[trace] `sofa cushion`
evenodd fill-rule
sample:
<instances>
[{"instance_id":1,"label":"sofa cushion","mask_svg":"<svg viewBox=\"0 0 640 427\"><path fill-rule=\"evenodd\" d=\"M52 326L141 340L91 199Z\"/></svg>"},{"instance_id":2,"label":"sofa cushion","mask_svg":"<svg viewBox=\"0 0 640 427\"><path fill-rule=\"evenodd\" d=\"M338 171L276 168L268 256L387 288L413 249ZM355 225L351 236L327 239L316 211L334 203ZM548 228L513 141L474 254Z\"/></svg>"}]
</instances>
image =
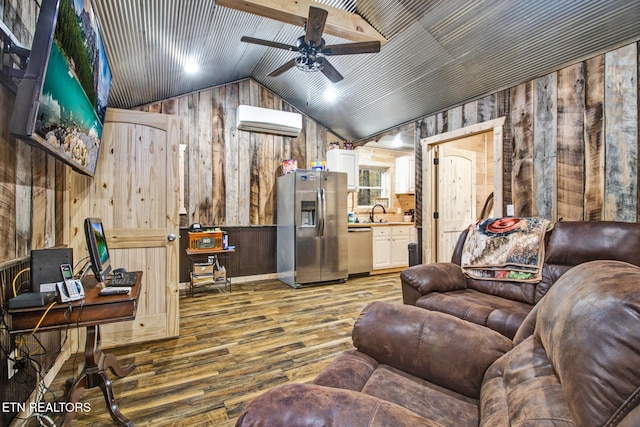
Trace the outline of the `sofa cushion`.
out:
<instances>
[{"instance_id":1,"label":"sofa cushion","mask_svg":"<svg viewBox=\"0 0 640 427\"><path fill-rule=\"evenodd\" d=\"M640 244L640 227L634 222L594 221L562 221L556 223L553 230L548 235L545 257L545 263L571 266L595 260L603 259L623 261L640 266L640 252L638 248Z\"/></svg>"},{"instance_id":2,"label":"sofa cushion","mask_svg":"<svg viewBox=\"0 0 640 427\"><path fill-rule=\"evenodd\" d=\"M451 425L452 416L456 421L456 427L467 427L478 426L479 418L478 408L479 400L469 398L411 375L387 365L381 365L375 371L363 389L362 392L399 405L423 417L437 422L443 425Z\"/></svg>"},{"instance_id":3,"label":"sofa cushion","mask_svg":"<svg viewBox=\"0 0 640 427\"><path fill-rule=\"evenodd\" d=\"M488 294L471 289L443 293L430 293L419 298L414 305L418 307L434 311L443 312L474 323L491 328L510 338L514 336L523 319L531 309L531 305L516 301Z\"/></svg>"},{"instance_id":4,"label":"sofa cushion","mask_svg":"<svg viewBox=\"0 0 640 427\"><path fill-rule=\"evenodd\" d=\"M312 384L287 384L272 389L253 400L250 406L243 411L236 422L236 426L249 427L290 427L294 426L355 427L393 426L398 427L445 427L435 421L422 417L403 407L363 393Z\"/></svg>"},{"instance_id":5,"label":"sofa cushion","mask_svg":"<svg viewBox=\"0 0 640 427\"><path fill-rule=\"evenodd\" d=\"M509 338L513 339L525 318L526 318L531 309L530 305L522 304L504 308L499 308L492 311L488 317L486 326L501 333Z\"/></svg>"},{"instance_id":6,"label":"sofa cushion","mask_svg":"<svg viewBox=\"0 0 640 427\"><path fill-rule=\"evenodd\" d=\"M482 387L480 408L481 416L480 426L574 426L561 384L558 380L542 346L531 336L511 351L495 362L486 372Z\"/></svg>"},{"instance_id":7,"label":"sofa cushion","mask_svg":"<svg viewBox=\"0 0 640 427\"><path fill-rule=\"evenodd\" d=\"M361 392L401 406L421 416L447 425L447 420L453 412L457 415L457 426L478 426L478 399L467 397L419 378L387 365L378 364L373 358L352 348L342 353L313 380L313 384Z\"/></svg>"},{"instance_id":8,"label":"sofa cushion","mask_svg":"<svg viewBox=\"0 0 640 427\"><path fill-rule=\"evenodd\" d=\"M533 283L506 281L483 280L473 279L467 279L467 287L481 292L485 294L498 296L504 299L508 299L533 305L535 301L537 283ZM545 270L543 266L542 270L543 278Z\"/></svg>"},{"instance_id":9,"label":"sofa cushion","mask_svg":"<svg viewBox=\"0 0 640 427\"><path fill-rule=\"evenodd\" d=\"M535 303L539 302L558 278L572 267L579 264L597 260L614 260L627 262L635 265L640 266L640 227L638 223L609 221L562 221L556 223L554 228L547 236L545 259L545 265L543 269L543 278L536 288Z\"/></svg>"}]
</instances>

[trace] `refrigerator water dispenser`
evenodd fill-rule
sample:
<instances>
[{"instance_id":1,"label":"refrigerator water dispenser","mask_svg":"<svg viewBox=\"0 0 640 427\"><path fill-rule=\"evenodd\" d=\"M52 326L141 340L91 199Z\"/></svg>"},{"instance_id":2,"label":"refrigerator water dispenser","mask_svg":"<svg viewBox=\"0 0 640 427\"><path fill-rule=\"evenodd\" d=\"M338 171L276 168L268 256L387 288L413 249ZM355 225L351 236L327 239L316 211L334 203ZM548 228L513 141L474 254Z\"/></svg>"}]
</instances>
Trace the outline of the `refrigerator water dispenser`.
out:
<instances>
[{"instance_id":1,"label":"refrigerator water dispenser","mask_svg":"<svg viewBox=\"0 0 640 427\"><path fill-rule=\"evenodd\" d=\"M316 201L301 201L301 226L306 227L316 227Z\"/></svg>"}]
</instances>

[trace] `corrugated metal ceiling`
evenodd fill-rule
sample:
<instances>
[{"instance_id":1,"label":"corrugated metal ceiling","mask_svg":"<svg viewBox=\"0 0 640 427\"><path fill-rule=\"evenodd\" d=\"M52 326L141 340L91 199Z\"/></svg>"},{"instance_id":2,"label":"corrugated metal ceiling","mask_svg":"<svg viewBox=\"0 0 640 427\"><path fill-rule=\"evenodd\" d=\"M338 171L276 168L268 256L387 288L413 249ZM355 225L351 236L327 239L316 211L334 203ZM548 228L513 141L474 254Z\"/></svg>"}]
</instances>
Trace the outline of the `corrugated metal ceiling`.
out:
<instances>
[{"instance_id":1,"label":"corrugated metal ceiling","mask_svg":"<svg viewBox=\"0 0 640 427\"><path fill-rule=\"evenodd\" d=\"M302 28L219 6L212 0L95 0L113 76L110 107L128 108L245 78L253 78L302 111L346 139L358 140L392 127L540 75L640 38L640 0L581 1L555 0L322 0L318 3L357 13L388 39L380 53L330 57L331 64L346 78L334 85L338 100L332 103L324 100L323 92L331 83L320 73L304 73L294 68L275 78L266 75L295 56L292 52L239 42L244 35L291 44L304 32ZM194 76L186 75L181 67L189 57L199 62L201 71ZM327 44L345 43L350 41L326 35Z\"/></svg>"}]
</instances>

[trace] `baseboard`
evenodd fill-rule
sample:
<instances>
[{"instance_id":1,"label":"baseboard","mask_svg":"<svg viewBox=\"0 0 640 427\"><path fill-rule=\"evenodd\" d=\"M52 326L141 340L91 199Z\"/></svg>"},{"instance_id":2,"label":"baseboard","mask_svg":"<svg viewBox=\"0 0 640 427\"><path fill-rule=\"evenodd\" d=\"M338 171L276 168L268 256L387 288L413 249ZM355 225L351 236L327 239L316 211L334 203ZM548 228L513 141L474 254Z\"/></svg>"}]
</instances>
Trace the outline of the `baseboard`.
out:
<instances>
[{"instance_id":1,"label":"baseboard","mask_svg":"<svg viewBox=\"0 0 640 427\"><path fill-rule=\"evenodd\" d=\"M277 273L267 273L269 274L264 274L248 276L243 276L232 278L232 283L243 283L256 281L277 279Z\"/></svg>"},{"instance_id":2,"label":"baseboard","mask_svg":"<svg viewBox=\"0 0 640 427\"><path fill-rule=\"evenodd\" d=\"M374 270L369 273L371 275L385 274L387 273L400 272L407 268L408 268L408 266L404 266L402 267L388 268L386 269Z\"/></svg>"},{"instance_id":3,"label":"baseboard","mask_svg":"<svg viewBox=\"0 0 640 427\"><path fill-rule=\"evenodd\" d=\"M253 275L249 276L231 277L232 284L244 283L256 281L268 280L272 280L277 279L277 273L269 273L267 274ZM187 290L189 287L189 282L182 282L178 284L180 290Z\"/></svg>"}]
</instances>

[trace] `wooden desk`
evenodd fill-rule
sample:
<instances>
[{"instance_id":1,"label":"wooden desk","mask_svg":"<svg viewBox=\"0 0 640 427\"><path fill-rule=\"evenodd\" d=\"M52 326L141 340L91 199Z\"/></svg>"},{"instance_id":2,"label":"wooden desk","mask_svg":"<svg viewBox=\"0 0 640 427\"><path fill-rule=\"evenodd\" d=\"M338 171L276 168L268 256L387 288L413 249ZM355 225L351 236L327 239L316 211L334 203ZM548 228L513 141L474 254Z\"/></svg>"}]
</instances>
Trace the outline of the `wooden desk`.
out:
<instances>
[{"instance_id":1,"label":"wooden desk","mask_svg":"<svg viewBox=\"0 0 640 427\"><path fill-rule=\"evenodd\" d=\"M100 287L92 275L83 281L85 292L84 301L76 301L69 303L57 303L48 311L37 331L62 330L71 327L86 327L85 362L82 370L68 390L68 402L74 403L78 402L84 390L88 388L98 387L102 389L109 412L117 426L134 426L120 411L114 396L111 381L107 374L107 369L119 377L123 377L135 370L135 364L122 368L114 355L103 353L100 346L100 336L99 325L135 319L137 304L140 293L142 272L137 272L136 282L129 295L99 296ZM31 333L49 306L42 307L21 308L10 310L10 334ZM66 413L63 425L70 426L74 413Z\"/></svg>"}]
</instances>

